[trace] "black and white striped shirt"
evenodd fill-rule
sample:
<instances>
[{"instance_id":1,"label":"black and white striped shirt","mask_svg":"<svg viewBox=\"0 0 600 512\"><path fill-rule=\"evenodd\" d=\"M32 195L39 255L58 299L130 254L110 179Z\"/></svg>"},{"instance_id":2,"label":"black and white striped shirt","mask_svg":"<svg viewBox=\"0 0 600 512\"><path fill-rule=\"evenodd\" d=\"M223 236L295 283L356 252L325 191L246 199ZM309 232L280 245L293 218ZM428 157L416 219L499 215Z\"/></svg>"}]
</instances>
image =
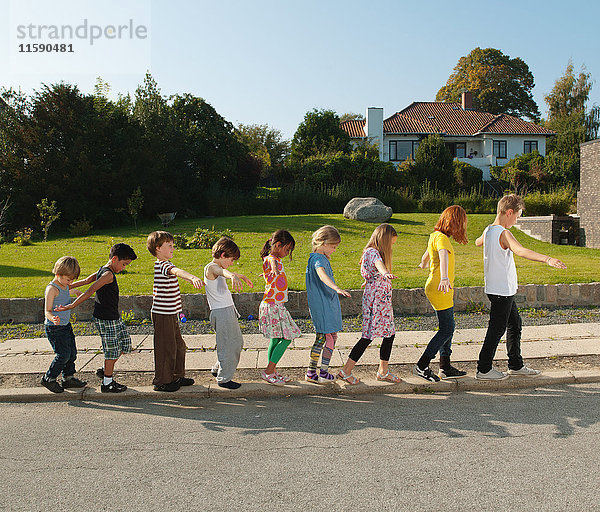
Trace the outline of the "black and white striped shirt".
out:
<instances>
[{"instance_id":1,"label":"black and white striped shirt","mask_svg":"<svg viewBox=\"0 0 600 512\"><path fill-rule=\"evenodd\" d=\"M180 313L182 308L181 298L178 279L175 275L169 273L170 269L175 267L170 261L166 260L163 261L157 260L154 265L154 277L152 313L168 315Z\"/></svg>"}]
</instances>

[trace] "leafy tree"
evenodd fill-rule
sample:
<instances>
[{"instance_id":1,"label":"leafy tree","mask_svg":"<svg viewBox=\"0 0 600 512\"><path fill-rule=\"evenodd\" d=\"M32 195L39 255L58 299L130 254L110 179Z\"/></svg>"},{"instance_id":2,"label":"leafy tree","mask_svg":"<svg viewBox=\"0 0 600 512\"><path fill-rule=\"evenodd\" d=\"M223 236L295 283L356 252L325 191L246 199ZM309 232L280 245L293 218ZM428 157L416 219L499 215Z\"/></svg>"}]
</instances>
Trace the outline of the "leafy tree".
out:
<instances>
[{"instance_id":1,"label":"leafy tree","mask_svg":"<svg viewBox=\"0 0 600 512\"><path fill-rule=\"evenodd\" d=\"M429 136L421 141L416 152L413 170L418 186L427 181L441 188L453 183L454 174L453 161L453 157L442 139L439 135L435 134Z\"/></svg>"},{"instance_id":2,"label":"leafy tree","mask_svg":"<svg viewBox=\"0 0 600 512\"><path fill-rule=\"evenodd\" d=\"M366 117L362 114L350 113L345 113L340 116L340 123L351 120L357 120L364 121Z\"/></svg>"},{"instance_id":3,"label":"leafy tree","mask_svg":"<svg viewBox=\"0 0 600 512\"><path fill-rule=\"evenodd\" d=\"M347 133L340 128L340 119L334 111L330 110L321 110L315 109L306 113L303 121L298 127L292 140L291 147L290 162L301 162L312 156L330 154L335 154L339 152L346 153L351 153L350 138Z\"/></svg>"},{"instance_id":4,"label":"leafy tree","mask_svg":"<svg viewBox=\"0 0 600 512\"><path fill-rule=\"evenodd\" d=\"M134 222L134 226L137 231L137 219L142 209L144 202L144 197L140 186L138 186L127 200L128 212L132 218Z\"/></svg>"},{"instance_id":5,"label":"leafy tree","mask_svg":"<svg viewBox=\"0 0 600 512\"><path fill-rule=\"evenodd\" d=\"M40 215L41 221L41 225L43 233L43 241L46 242L49 229L52 223L56 220L61 216L61 212L58 211L56 201L49 202L48 198L43 198L40 203L36 205Z\"/></svg>"},{"instance_id":6,"label":"leafy tree","mask_svg":"<svg viewBox=\"0 0 600 512\"><path fill-rule=\"evenodd\" d=\"M454 184L457 191L470 191L475 187L482 185L482 170L466 162L459 160L453 160L454 176Z\"/></svg>"},{"instance_id":7,"label":"leafy tree","mask_svg":"<svg viewBox=\"0 0 600 512\"><path fill-rule=\"evenodd\" d=\"M595 106L588 111L586 107L593 82L590 74L583 67L578 75L575 75L572 61L569 62L563 76L557 79L552 90L545 98L548 108L549 117L546 125L556 132L556 136L550 139L547 146L546 168L555 183L569 182L574 183L579 183L579 147L581 143L596 138L600 121L600 108Z\"/></svg>"},{"instance_id":8,"label":"leafy tree","mask_svg":"<svg viewBox=\"0 0 600 512\"><path fill-rule=\"evenodd\" d=\"M441 87L436 96L436 101L453 102L460 102L462 92L470 90L473 94L473 105L475 109L496 114L504 113L537 121L540 115L538 108L533 98L532 90L534 86L534 78L526 63L520 58L511 58L497 49L491 48L484 49L477 47L466 56L460 58L445 86Z\"/></svg>"},{"instance_id":9,"label":"leafy tree","mask_svg":"<svg viewBox=\"0 0 600 512\"><path fill-rule=\"evenodd\" d=\"M489 171L493 177L510 187L513 192L520 195L524 195L533 190L546 189L551 181L545 166L544 157L540 155L538 151L534 151L530 153L516 156L510 160L503 166L492 166Z\"/></svg>"},{"instance_id":10,"label":"leafy tree","mask_svg":"<svg viewBox=\"0 0 600 512\"><path fill-rule=\"evenodd\" d=\"M283 166L286 159L289 155L290 151L290 141L283 138L282 133L278 130L270 127L266 124L260 125L256 124L246 125L240 123L236 130L236 135L241 142L247 145L251 153L264 161L266 167L278 168Z\"/></svg>"}]
</instances>

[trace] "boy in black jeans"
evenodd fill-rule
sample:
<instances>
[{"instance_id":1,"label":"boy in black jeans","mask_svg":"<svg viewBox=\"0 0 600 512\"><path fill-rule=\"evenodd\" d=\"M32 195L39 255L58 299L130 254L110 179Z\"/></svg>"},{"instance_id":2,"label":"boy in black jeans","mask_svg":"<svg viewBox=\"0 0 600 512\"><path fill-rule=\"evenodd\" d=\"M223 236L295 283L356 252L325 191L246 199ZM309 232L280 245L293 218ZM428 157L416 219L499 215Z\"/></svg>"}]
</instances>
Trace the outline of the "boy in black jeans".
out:
<instances>
[{"instance_id":1,"label":"boy in black jeans","mask_svg":"<svg viewBox=\"0 0 600 512\"><path fill-rule=\"evenodd\" d=\"M497 215L494 223L486 227L483 233L475 242L476 246L484 246L484 269L485 291L491 303L488 329L478 358L476 378L482 380L501 380L513 375L535 376L542 372L525 366L521 355L520 341L521 337L521 319L515 301L518 285L513 253L528 260L542 262L559 269L565 269L566 265L558 259L543 255L525 248L515 239L510 230L522 213L524 203L520 196L513 194L501 197L497 207ZM492 364L499 341L505 331L507 335L508 374L494 369Z\"/></svg>"}]
</instances>

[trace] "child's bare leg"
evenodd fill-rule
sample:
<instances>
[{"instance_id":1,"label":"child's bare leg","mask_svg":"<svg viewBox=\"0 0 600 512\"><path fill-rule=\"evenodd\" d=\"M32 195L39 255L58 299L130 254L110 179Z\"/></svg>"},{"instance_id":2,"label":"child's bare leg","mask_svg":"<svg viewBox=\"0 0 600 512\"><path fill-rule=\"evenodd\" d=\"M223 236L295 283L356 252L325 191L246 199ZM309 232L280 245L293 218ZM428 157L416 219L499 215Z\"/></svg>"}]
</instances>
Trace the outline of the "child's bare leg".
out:
<instances>
[{"instance_id":1,"label":"child's bare leg","mask_svg":"<svg viewBox=\"0 0 600 512\"><path fill-rule=\"evenodd\" d=\"M275 372L276 365L277 364L273 362L269 362L266 368L265 372L270 375L271 374Z\"/></svg>"},{"instance_id":2,"label":"child's bare leg","mask_svg":"<svg viewBox=\"0 0 600 512\"><path fill-rule=\"evenodd\" d=\"M105 377L111 377L113 374L115 364L118 359L105 359L104 364L104 373Z\"/></svg>"}]
</instances>

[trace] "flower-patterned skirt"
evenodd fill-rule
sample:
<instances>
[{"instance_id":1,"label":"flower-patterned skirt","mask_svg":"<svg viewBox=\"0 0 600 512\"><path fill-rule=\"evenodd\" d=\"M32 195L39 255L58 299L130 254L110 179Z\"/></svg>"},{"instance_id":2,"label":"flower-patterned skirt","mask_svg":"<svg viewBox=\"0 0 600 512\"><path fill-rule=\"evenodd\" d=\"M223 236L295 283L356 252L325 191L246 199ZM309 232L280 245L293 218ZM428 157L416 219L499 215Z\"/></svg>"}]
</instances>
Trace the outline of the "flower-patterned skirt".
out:
<instances>
[{"instance_id":1,"label":"flower-patterned skirt","mask_svg":"<svg viewBox=\"0 0 600 512\"><path fill-rule=\"evenodd\" d=\"M259 327L264 336L268 338L283 338L289 340L302 336L302 334L300 330L285 307L284 303L268 303L263 301L260 305L259 310Z\"/></svg>"}]
</instances>

